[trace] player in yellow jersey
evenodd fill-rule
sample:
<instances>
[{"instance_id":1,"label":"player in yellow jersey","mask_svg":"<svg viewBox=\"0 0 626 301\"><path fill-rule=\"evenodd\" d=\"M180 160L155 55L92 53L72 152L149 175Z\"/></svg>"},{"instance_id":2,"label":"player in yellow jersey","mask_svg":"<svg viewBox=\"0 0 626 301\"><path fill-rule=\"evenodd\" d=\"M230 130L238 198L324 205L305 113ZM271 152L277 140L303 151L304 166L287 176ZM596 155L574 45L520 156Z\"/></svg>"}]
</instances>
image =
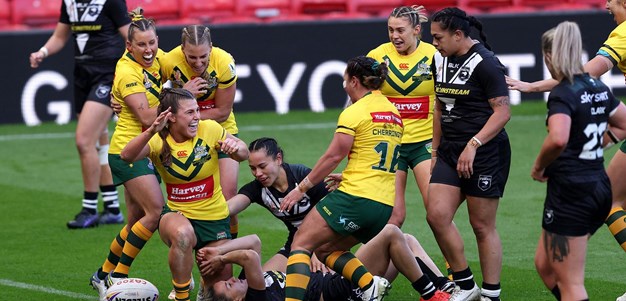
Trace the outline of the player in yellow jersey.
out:
<instances>
[{"instance_id":1,"label":"player in yellow jersey","mask_svg":"<svg viewBox=\"0 0 626 301\"><path fill-rule=\"evenodd\" d=\"M398 169L396 173L396 199L390 223L402 226L406 216L405 196L408 168L412 170L424 203L427 203L427 190L430 177L431 147L433 128L434 83L430 67L436 49L430 44L420 40L422 23L428 20L424 6L403 6L394 9L388 19L388 30L390 42L381 45L369 52L367 56L387 64L389 71L386 81L381 88L381 92L395 105L401 115L404 126Z\"/></svg>"},{"instance_id":2,"label":"player in yellow jersey","mask_svg":"<svg viewBox=\"0 0 626 301\"><path fill-rule=\"evenodd\" d=\"M228 207L220 186L220 171L218 167L218 150L228 155L238 162L246 160L249 154L246 144L228 132L216 122L211 120L200 120L200 111L194 95L183 89L163 89L160 99L159 115L151 126L128 143L121 152L121 158L127 162L136 162L149 156L165 182L168 201L161 214L159 225L160 238L169 246L169 264L177 301L189 300L189 294L194 257L193 251L206 246L217 246L230 239L229 214ZM206 278L203 283L212 284L215 280ZM232 272L226 271L225 279L232 277Z\"/></svg>"},{"instance_id":3,"label":"player in yellow jersey","mask_svg":"<svg viewBox=\"0 0 626 301\"><path fill-rule=\"evenodd\" d=\"M112 93L114 98L122 107L109 150L109 161L115 185L124 184L128 223L111 243L110 252L102 266L91 278L91 285L98 290L101 300L105 300L106 285L110 285L118 279L127 277L133 261L157 228L161 210L164 203L162 192L151 162L147 159L130 164L123 161L119 155L124 146L133 138L141 133L144 128L148 128L156 118L158 99L162 84L160 75L158 39L154 22L143 17L141 7L130 13L132 20L129 29L126 45L127 50L117 63Z\"/></svg>"},{"instance_id":4,"label":"player in yellow jersey","mask_svg":"<svg viewBox=\"0 0 626 301\"><path fill-rule=\"evenodd\" d=\"M232 108L233 108L237 79L234 60L230 54L222 49L212 45L210 32L208 27L200 25L190 25L182 29L181 45L173 49L164 56L161 67L164 77L172 82L174 87L184 87L194 93L197 99L202 120L210 119L218 122L231 134L237 136L238 130ZM224 195L228 200L237 194L237 183L239 167L238 163L225 154L219 152L219 165L222 173L221 184ZM238 223L237 216L233 215L231 221L231 234L236 237L238 230Z\"/></svg>"},{"instance_id":5,"label":"player in yellow jersey","mask_svg":"<svg viewBox=\"0 0 626 301\"><path fill-rule=\"evenodd\" d=\"M594 58L584 64L584 71L588 73L593 77L598 78L611 70L615 65L626 76L626 2L617 0L606 0L606 9L612 14L617 26L609 35L607 39L599 49ZM612 199L612 208L605 223L609 228L610 231L622 248L626 251L626 211L623 210L626 206L626 181L622 180L626 177L626 144L622 144L619 151L615 153L608 166L607 173L611 181ZM559 82L551 78L530 83L507 77L507 83L510 89L518 90L522 92L541 92L550 91ZM617 300L620 301L626 301L626 293ZM620 142L615 138L612 143Z\"/></svg>"},{"instance_id":6,"label":"player in yellow jersey","mask_svg":"<svg viewBox=\"0 0 626 301\"><path fill-rule=\"evenodd\" d=\"M403 129L402 121L398 111L378 90L384 82L387 75L387 66L371 58L361 56L349 60L344 75L344 87L353 104L345 109L340 115L334 137L325 153L318 161L310 173L283 200L280 206L280 211L290 211L308 190L321 181L348 155L348 162L343 172L343 180L338 189L327 195L305 218L295 235L288 261L286 285L286 301L304 300L306 289L311 273L310 268L311 252L315 250L316 256L330 268L341 274L363 290L365 296L379 300L386 295L390 286L387 280L371 274L353 254L349 251L351 247L360 242L366 243L382 229L390 217L393 207L395 192L394 184Z\"/></svg>"}]
</instances>

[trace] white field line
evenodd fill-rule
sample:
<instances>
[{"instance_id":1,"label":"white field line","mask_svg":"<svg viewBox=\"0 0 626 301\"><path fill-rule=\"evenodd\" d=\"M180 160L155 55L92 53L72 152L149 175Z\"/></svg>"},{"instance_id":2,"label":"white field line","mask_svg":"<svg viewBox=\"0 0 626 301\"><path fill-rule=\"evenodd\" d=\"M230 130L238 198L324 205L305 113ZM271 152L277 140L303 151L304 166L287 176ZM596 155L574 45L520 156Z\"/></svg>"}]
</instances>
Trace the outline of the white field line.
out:
<instances>
[{"instance_id":1,"label":"white field line","mask_svg":"<svg viewBox=\"0 0 626 301\"><path fill-rule=\"evenodd\" d=\"M289 130L314 129L327 129L336 127L336 122L327 122L325 123L307 123L283 125L259 125L243 126L239 127L240 132L276 131ZM68 132L62 133L48 133L26 134L4 135L0 135L0 141L34 140L59 139L66 139L73 138L76 134ZM522 116L513 116L511 121L522 121L545 120L545 116L535 115L524 115Z\"/></svg>"},{"instance_id":2,"label":"white field line","mask_svg":"<svg viewBox=\"0 0 626 301\"><path fill-rule=\"evenodd\" d=\"M11 280L5 279L0 279L0 285L13 287L23 289L42 292L50 294L58 295L70 298L76 299L89 300L94 300L98 298L95 296L72 292L60 290L43 286L28 284L29 283L16 282Z\"/></svg>"}]
</instances>

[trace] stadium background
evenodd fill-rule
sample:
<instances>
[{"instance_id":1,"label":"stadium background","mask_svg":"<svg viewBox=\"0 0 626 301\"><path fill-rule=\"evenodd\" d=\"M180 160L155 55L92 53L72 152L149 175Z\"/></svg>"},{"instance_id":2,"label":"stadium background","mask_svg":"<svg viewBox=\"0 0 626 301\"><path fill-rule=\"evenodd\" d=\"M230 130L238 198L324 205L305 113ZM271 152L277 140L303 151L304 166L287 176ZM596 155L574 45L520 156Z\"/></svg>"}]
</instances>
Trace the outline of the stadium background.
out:
<instances>
[{"instance_id":1,"label":"stadium background","mask_svg":"<svg viewBox=\"0 0 626 301\"><path fill-rule=\"evenodd\" d=\"M3 207L0 221L0 300L95 300L96 293L86 284L93 270L101 264L111 239L119 227L105 226L83 231L68 231L65 226L69 214L75 211L82 186L73 136L76 125L71 111L72 50L69 46L34 71L28 67L28 54L40 48L51 33L50 27L2 26L2 18L7 14L3 3L34 2L39 0L0 0L0 37L0 62L5 68L2 77L4 87L0 117L0 157L4 158L0 173L0 203ZM235 106L243 140L247 142L262 136L275 136L285 150L287 161L313 165L326 148L331 138L336 119L345 100L340 78L345 60L387 41L385 18L361 16L357 18L317 17L302 21L210 23L215 45L232 52L239 66L238 101ZM545 184L533 182L529 176L530 168L545 134L545 107L540 101L542 94L519 95L511 92L511 99L523 103L513 108L513 116L507 127L511 137L513 159L509 183L498 213L498 224L504 251L502 280L504 300L554 300L535 273L533 258L539 232ZM534 80L545 77L539 46L541 33L563 20L574 20L581 25L585 48L592 56L615 26L611 16L597 7L591 10L544 11L539 9L529 13L514 10L507 14L480 14L490 43L513 77L517 69L522 80ZM604 226L590 240L585 284L593 300L614 300L626 290L624 254ZM267 259L284 243L285 231L283 225L258 206L252 206L242 215L241 234L258 233L263 242L263 258ZM156 284L164 298L171 286L165 245L155 236L133 265L132 276L145 278ZM416 236L441 268L444 262L425 220L419 193L413 185L407 186L409 217L402 229ZM465 240L468 259L479 283L481 280L477 253L465 208L461 207L456 220ZM158 27L161 47L167 51L179 42L180 24L166 19ZM418 298L408 282L400 277L394 284L389 301L414 300ZM616 69L603 79L619 95L624 95L624 76ZM253 179L247 164L240 166L240 185ZM430 41L427 24L424 28L424 40ZM604 155L608 161L617 148L613 148ZM491 0L500 4L508 1Z\"/></svg>"}]
</instances>

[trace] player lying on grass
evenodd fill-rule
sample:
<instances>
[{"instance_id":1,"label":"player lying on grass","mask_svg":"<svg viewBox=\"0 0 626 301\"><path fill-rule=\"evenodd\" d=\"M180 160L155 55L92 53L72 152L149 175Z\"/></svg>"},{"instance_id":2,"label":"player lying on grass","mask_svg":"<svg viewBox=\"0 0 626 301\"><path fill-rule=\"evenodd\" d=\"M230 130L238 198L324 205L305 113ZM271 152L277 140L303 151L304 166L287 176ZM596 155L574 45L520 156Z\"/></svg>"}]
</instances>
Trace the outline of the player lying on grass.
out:
<instances>
[{"instance_id":1,"label":"player lying on grass","mask_svg":"<svg viewBox=\"0 0 626 301\"><path fill-rule=\"evenodd\" d=\"M233 244L244 245L237 239L219 246L203 248L198 251L197 259L202 275L210 275L219 273L226 264L236 264L242 266L244 271L240 277L218 282L200 294L203 300L241 300L254 301L258 300L279 301L285 300L285 278L286 266L276 266L274 270L262 267L259 254L255 249L261 241L254 235L242 237L250 247L243 249L236 249ZM425 266L422 260L430 260L421 246L413 236L403 233L397 226L389 224L376 236L369 242L360 247L356 254L357 258L375 275L385 275L386 279L394 280L399 271L411 282L413 287L426 287L418 292L424 300L448 300L450 293L442 291L451 291L454 285L445 278L437 278L439 287L431 282L432 271L427 270L428 275L421 272L420 265ZM364 296L360 289L352 284L349 280L335 273L324 273L320 272L311 273L311 279L308 284L305 300L313 301L324 300L370 300L368 296ZM390 268L391 261L400 269Z\"/></svg>"}]
</instances>

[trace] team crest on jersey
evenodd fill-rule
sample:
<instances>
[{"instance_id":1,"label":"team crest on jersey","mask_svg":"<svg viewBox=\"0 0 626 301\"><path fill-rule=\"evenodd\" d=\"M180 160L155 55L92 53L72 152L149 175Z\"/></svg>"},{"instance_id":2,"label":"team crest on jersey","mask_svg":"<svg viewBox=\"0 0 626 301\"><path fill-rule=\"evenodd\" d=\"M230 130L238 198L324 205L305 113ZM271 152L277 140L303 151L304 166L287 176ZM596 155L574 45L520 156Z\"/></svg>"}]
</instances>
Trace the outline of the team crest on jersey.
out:
<instances>
[{"instance_id":1,"label":"team crest on jersey","mask_svg":"<svg viewBox=\"0 0 626 301\"><path fill-rule=\"evenodd\" d=\"M492 187L491 186L492 180L492 176L490 175L479 175L478 182L478 188L485 192L487 190Z\"/></svg>"},{"instance_id":2,"label":"team crest on jersey","mask_svg":"<svg viewBox=\"0 0 626 301\"><path fill-rule=\"evenodd\" d=\"M152 87L152 83L149 79L147 75L147 74L144 73L144 86L146 89L150 89Z\"/></svg>"},{"instance_id":3,"label":"team crest on jersey","mask_svg":"<svg viewBox=\"0 0 626 301\"><path fill-rule=\"evenodd\" d=\"M411 78L415 81L421 80L422 81L431 80L432 78L432 74L431 70L430 65L423 62L419 62L417 66L416 74Z\"/></svg>"},{"instance_id":4,"label":"team crest on jersey","mask_svg":"<svg viewBox=\"0 0 626 301\"><path fill-rule=\"evenodd\" d=\"M184 86L184 82L181 78L182 74L180 70L176 69L175 69L173 74L171 80L175 88L181 88Z\"/></svg>"},{"instance_id":5,"label":"team crest on jersey","mask_svg":"<svg viewBox=\"0 0 626 301\"><path fill-rule=\"evenodd\" d=\"M209 151L207 146L201 145L196 145L194 149L194 158L193 165L195 166L204 164L207 161L211 158L209 154Z\"/></svg>"},{"instance_id":6,"label":"team crest on jersey","mask_svg":"<svg viewBox=\"0 0 626 301\"><path fill-rule=\"evenodd\" d=\"M111 89L111 87L106 85L100 84L97 88L95 92L95 95L99 98L103 99L108 97L110 93Z\"/></svg>"},{"instance_id":7,"label":"team crest on jersey","mask_svg":"<svg viewBox=\"0 0 626 301\"><path fill-rule=\"evenodd\" d=\"M228 238L226 232L224 231L220 231L222 232L218 232L216 236L216 240L226 239Z\"/></svg>"},{"instance_id":8,"label":"team crest on jersey","mask_svg":"<svg viewBox=\"0 0 626 301\"><path fill-rule=\"evenodd\" d=\"M469 79L470 75L470 71L469 67L463 67L460 69L459 78L459 79L463 81L467 81Z\"/></svg>"}]
</instances>

